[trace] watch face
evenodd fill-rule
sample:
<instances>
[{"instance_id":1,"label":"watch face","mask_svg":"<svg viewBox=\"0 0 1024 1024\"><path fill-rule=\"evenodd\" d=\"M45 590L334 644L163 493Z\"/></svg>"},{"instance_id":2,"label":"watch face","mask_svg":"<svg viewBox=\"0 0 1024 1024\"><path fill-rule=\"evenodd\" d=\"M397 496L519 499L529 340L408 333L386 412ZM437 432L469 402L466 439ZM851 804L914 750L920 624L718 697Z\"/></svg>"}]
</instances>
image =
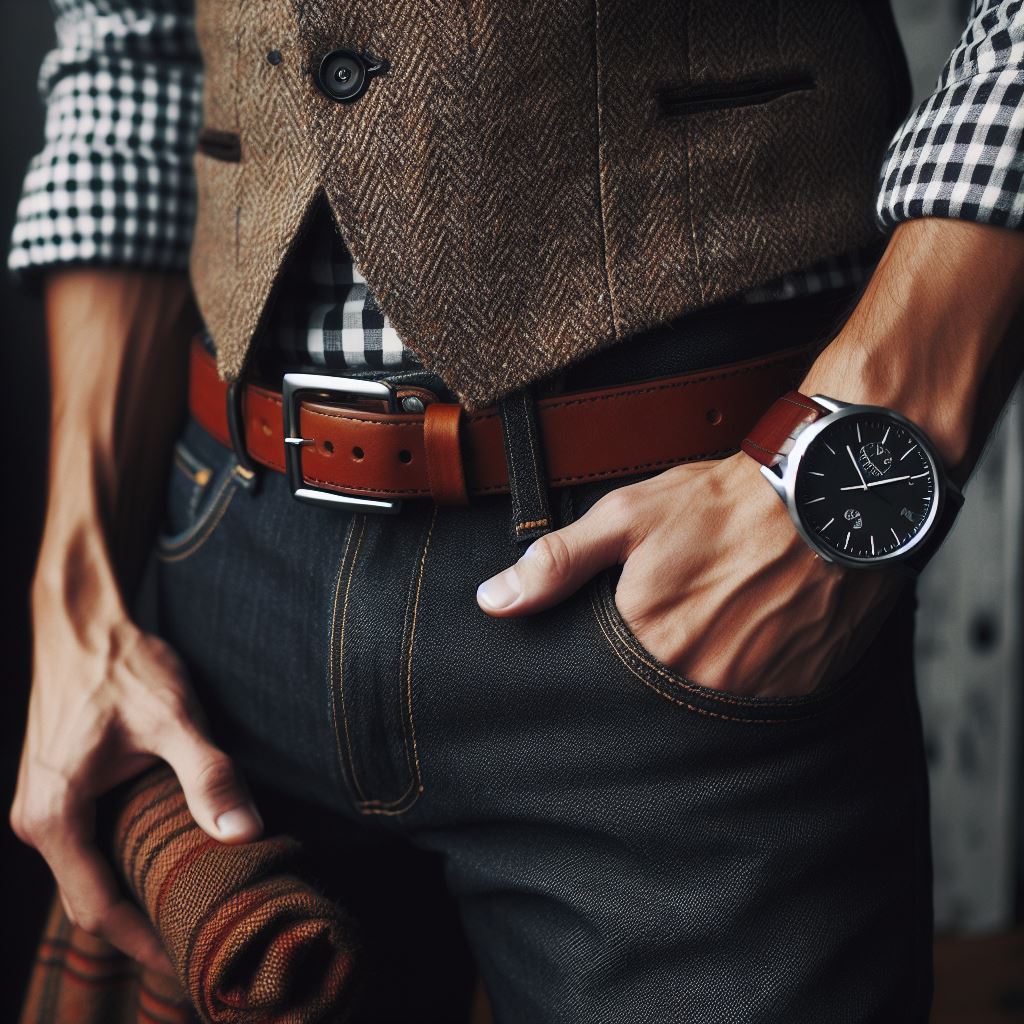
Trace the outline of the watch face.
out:
<instances>
[{"instance_id":1,"label":"watch face","mask_svg":"<svg viewBox=\"0 0 1024 1024\"><path fill-rule=\"evenodd\" d=\"M795 484L795 507L802 526L814 544L835 560L870 563L900 558L918 544L935 517L939 483L936 464L923 437L906 423L879 412L853 412L837 416L812 438L799 462Z\"/></svg>"}]
</instances>

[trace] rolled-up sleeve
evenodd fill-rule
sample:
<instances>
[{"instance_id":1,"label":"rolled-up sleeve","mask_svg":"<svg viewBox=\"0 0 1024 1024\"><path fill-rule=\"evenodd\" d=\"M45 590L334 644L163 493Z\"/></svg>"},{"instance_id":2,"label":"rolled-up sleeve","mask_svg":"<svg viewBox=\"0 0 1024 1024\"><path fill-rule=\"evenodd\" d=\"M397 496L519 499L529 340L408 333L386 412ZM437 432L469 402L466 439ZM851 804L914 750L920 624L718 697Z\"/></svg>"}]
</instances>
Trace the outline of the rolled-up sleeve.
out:
<instances>
[{"instance_id":1,"label":"rolled-up sleeve","mask_svg":"<svg viewBox=\"0 0 1024 1024\"><path fill-rule=\"evenodd\" d=\"M886 230L907 219L930 216L951 217L1019 229L1024 225L1024 147L1024 0L974 0L967 28L942 71L936 89L903 124L889 146L882 166L877 211L879 225Z\"/></svg>"},{"instance_id":2,"label":"rolled-up sleeve","mask_svg":"<svg viewBox=\"0 0 1024 1024\"><path fill-rule=\"evenodd\" d=\"M56 15L56 47L45 57L38 82L46 106L45 145L30 163L18 208L8 261L10 269L20 278L60 265L85 264L180 270L186 268L195 210L195 189L191 161L200 120L202 76L191 0L52 0Z\"/></svg>"}]
</instances>

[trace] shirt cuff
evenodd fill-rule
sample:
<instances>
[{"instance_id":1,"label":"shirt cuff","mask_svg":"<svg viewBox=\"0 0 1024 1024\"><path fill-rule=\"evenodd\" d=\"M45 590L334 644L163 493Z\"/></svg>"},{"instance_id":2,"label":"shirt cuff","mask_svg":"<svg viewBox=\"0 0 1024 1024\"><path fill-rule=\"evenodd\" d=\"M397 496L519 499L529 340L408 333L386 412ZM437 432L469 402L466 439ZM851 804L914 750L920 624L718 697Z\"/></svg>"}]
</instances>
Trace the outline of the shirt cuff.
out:
<instances>
[{"instance_id":1,"label":"shirt cuff","mask_svg":"<svg viewBox=\"0 0 1024 1024\"><path fill-rule=\"evenodd\" d=\"M59 78L47 96L45 146L29 165L17 211L7 264L17 280L29 284L41 270L80 264L180 271L186 269L196 205L192 156L201 116L201 74L191 68L121 60L113 68L91 66Z\"/></svg>"},{"instance_id":2,"label":"shirt cuff","mask_svg":"<svg viewBox=\"0 0 1024 1024\"><path fill-rule=\"evenodd\" d=\"M973 75L939 89L919 106L898 131L888 149L883 164L876 212L880 226L886 230L907 219L931 216L948 217L1019 229L1024 225L1024 146L1024 69L1016 65Z\"/></svg>"}]
</instances>

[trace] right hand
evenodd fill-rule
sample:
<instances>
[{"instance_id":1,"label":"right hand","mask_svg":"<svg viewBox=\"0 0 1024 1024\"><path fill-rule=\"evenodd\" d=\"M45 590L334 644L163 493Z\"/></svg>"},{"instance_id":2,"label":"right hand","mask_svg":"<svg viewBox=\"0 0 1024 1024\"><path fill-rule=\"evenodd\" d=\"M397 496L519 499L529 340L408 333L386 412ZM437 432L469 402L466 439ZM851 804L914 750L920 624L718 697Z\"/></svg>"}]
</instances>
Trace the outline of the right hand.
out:
<instances>
[{"instance_id":1,"label":"right hand","mask_svg":"<svg viewBox=\"0 0 1024 1024\"><path fill-rule=\"evenodd\" d=\"M95 805L98 797L163 758L177 775L196 823L212 837L226 843L250 842L263 830L260 817L229 758L208 738L192 691L178 657L161 639L144 633L124 617L96 615L97 594L90 594L86 572L78 594L44 592L38 581L33 593L35 637L34 674L27 729L10 821L17 836L40 852L53 872L65 910L73 923L103 938L147 967L173 974L172 966L149 922L118 885L111 867L95 844Z\"/></svg>"}]
</instances>

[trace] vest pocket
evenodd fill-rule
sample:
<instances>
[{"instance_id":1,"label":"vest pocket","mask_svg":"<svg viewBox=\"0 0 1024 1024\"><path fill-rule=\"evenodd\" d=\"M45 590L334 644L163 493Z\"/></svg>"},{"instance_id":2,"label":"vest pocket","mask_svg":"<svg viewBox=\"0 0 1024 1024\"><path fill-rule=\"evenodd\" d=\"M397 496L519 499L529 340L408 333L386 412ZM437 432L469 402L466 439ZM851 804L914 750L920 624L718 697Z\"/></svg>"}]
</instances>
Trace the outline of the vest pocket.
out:
<instances>
[{"instance_id":1,"label":"vest pocket","mask_svg":"<svg viewBox=\"0 0 1024 1024\"><path fill-rule=\"evenodd\" d=\"M668 86L657 91L658 114L663 118L681 117L692 114L717 110L760 105L793 93L810 91L817 87L814 78L808 74L796 74L783 77L745 80L726 83L707 83L695 85Z\"/></svg>"},{"instance_id":2,"label":"vest pocket","mask_svg":"<svg viewBox=\"0 0 1024 1024\"><path fill-rule=\"evenodd\" d=\"M197 143L197 148L200 153L211 158L225 162L236 163L241 161L241 144L240 137L237 133L208 128L204 128L199 135Z\"/></svg>"}]
</instances>

